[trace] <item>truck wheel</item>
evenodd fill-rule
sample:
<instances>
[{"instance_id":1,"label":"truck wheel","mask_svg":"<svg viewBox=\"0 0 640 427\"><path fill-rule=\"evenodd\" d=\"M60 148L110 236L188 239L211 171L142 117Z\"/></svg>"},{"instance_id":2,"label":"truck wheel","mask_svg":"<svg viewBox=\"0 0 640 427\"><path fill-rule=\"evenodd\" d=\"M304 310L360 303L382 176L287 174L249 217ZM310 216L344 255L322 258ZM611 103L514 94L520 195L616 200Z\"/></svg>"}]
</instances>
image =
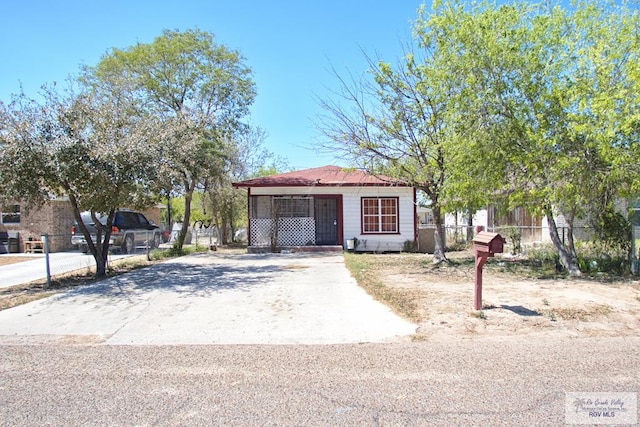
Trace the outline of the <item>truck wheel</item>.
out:
<instances>
[{"instance_id":1,"label":"truck wheel","mask_svg":"<svg viewBox=\"0 0 640 427\"><path fill-rule=\"evenodd\" d=\"M152 245L152 249L157 248L159 248L159 246L161 242L161 237L159 233L154 233L154 235Z\"/></svg>"},{"instance_id":2,"label":"truck wheel","mask_svg":"<svg viewBox=\"0 0 640 427\"><path fill-rule=\"evenodd\" d=\"M123 253L128 254L133 254L135 249L134 244L134 240L132 235L127 235L125 238L122 248Z\"/></svg>"}]
</instances>

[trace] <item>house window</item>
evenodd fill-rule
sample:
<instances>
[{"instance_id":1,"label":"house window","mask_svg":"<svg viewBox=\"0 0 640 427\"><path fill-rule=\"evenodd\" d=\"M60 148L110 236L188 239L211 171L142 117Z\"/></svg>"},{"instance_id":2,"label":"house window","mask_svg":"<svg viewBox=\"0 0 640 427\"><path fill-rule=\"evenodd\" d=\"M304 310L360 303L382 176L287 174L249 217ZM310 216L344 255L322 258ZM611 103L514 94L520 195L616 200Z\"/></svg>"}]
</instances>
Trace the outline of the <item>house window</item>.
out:
<instances>
[{"instance_id":1,"label":"house window","mask_svg":"<svg viewBox=\"0 0 640 427\"><path fill-rule=\"evenodd\" d=\"M362 198L362 227L363 233L398 233L398 198Z\"/></svg>"},{"instance_id":2,"label":"house window","mask_svg":"<svg viewBox=\"0 0 640 427\"><path fill-rule=\"evenodd\" d=\"M251 214L251 218L255 219L260 218L271 218L271 196L251 196L250 204Z\"/></svg>"},{"instance_id":3,"label":"house window","mask_svg":"<svg viewBox=\"0 0 640 427\"><path fill-rule=\"evenodd\" d=\"M14 205L3 206L1 210L1 222L4 224L20 224L20 205Z\"/></svg>"},{"instance_id":4,"label":"house window","mask_svg":"<svg viewBox=\"0 0 640 427\"><path fill-rule=\"evenodd\" d=\"M274 202L275 212L278 217L293 217L297 218L302 217L313 217L312 211L313 205L311 197L275 197Z\"/></svg>"},{"instance_id":5,"label":"house window","mask_svg":"<svg viewBox=\"0 0 640 427\"><path fill-rule=\"evenodd\" d=\"M250 208L251 210L251 218L304 218L313 217L313 198L306 196L251 196Z\"/></svg>"}]
</instances>

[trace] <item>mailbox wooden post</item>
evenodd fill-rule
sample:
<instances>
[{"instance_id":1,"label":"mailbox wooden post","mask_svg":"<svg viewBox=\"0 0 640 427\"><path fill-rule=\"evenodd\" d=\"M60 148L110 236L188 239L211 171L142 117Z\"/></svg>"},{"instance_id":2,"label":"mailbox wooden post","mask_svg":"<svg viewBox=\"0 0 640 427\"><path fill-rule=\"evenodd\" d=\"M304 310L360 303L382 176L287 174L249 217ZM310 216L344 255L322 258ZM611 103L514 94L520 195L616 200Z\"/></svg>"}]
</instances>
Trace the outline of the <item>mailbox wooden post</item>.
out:
<instances>
[{"instance_id":1,"label":"mailbox wooden post","mask_svg":"<svg viewBox=\"0 0 640 427\"><path fill-rule=\"evenodd\" d=\"M482 281L483 267L488 257L493 257L495 253L502 253L504 248L506 241L500 234L482 231L479 231L473 239L473 243L475 259L475 284L474 307L475 310L482 310Z\"/></svg>"}]
</instances>

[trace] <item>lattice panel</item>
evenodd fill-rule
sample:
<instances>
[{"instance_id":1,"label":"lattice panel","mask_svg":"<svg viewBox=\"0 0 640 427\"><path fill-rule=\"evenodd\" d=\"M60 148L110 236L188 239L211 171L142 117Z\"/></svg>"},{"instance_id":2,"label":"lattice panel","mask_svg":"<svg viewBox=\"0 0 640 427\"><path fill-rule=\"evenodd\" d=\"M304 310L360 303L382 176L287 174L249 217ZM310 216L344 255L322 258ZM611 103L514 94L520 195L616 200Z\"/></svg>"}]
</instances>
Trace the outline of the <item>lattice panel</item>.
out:
<instances>
[{"instance_id":1,"label":"lattice panel","mask_svg":"<svg viewBox=\"0 0 640 427\"><path fill-rule=\"evenodd\" d=\"M288 217L286 218L279 218L278 239L278 246L306 246L315 245L315 218L305 217L292 218ZM271 246L271 240L273 223L271 219L267 218L255 218L251 220L250 230L251 234L251 246Z\"/></svg>"},{"instance_id":2,"label":"lattice panel","mask_svg":"<svg viewBox=\"0 0 640 427\"><path fill-rule=\"evenodd\" d=\"M294 218L289 217L285 218L279 218L278 239L278 246L306 246L315 245L315 219L308 217L296 217Z\"/></svg>"},{"instance_id":3,"label":"lattice panel","mask_svg":"<svg viewBox=\"0 0 640 427\"><path fill-rule=\"evenodd\" d=\"M271 246L271 238L272 232L271 232L273 225L272 220L268 218L254 218L250 220L250 236L251 240L250 245L253 246Z\"/></svg>"}]
</instances>

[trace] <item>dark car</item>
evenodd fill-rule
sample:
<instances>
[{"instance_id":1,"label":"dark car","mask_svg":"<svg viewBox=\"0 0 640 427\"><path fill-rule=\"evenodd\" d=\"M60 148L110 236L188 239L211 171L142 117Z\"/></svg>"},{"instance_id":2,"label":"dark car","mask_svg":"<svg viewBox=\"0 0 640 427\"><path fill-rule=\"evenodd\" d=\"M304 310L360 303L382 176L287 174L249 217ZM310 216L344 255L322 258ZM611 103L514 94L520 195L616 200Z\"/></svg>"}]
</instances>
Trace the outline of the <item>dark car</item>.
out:
<instances>
[{"instance_id":1,"label":"dark car","mask_svg":"<svg viewBox=\"0 0 640 427\"><path fill-rule=\"evenodd\" d=\"M161 241L161 231L157 225L145 217L142 213L130 210L123 210L116 211L109 243L111 249L119 249L124 253L130 254L135 252L136 247L143 246L153 248L157 248ZM72 234L71 243L78 246L83 253L87 253L89 251L87 242L78 226L75 222L71 229ZM95 237L96 231L96 226L91 216L91 212L81 212L81 219L87 227L91 235ZM106 215L98 215L98 219L103 225L106 224Z\"/></svg>"}]
</instances>

